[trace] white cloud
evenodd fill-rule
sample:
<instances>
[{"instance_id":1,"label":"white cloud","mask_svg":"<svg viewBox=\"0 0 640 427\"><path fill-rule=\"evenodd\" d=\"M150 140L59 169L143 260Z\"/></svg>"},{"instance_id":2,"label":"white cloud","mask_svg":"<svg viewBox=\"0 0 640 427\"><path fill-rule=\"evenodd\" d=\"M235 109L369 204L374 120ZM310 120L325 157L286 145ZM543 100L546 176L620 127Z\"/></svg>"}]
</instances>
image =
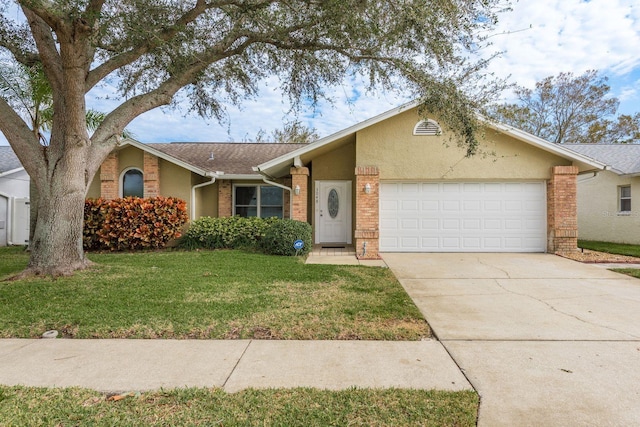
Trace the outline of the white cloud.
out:
<instances>
[{"instance_id":1,"label":"white cloud","mask_svg":"<svg viewBox=\"0 0 640 427\"><path fill-rule=\"evenodd\" d=\"M510 74L514 83L530 87L543 78L564 71L569 71L579 74L589 69L597 69L614 79L640 66L640 52L637 48L640 43L640 14L635 0L539 0L535 2L523 1L514 4L513 11L502 15L498 27L498 33L530 28L528 30L498 35L491 39L495 49L506 52L490 65L490 69L500 75Z\"/></svg>"}]
</instances>

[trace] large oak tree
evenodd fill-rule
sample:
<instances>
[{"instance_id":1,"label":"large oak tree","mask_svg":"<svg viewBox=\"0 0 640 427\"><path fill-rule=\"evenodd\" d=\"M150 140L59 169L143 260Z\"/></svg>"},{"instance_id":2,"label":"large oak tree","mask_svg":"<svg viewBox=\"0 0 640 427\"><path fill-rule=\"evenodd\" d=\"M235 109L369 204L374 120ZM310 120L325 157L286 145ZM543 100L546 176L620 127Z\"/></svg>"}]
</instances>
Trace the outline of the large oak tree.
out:
<instances>
[{"instance_id":1,"label":"large oak tree","mask_svg":"<svg viewBox=\"0 0 640 427\"><path fill-rule=\"evenodd\" d=\"M497 10L505 1L495 0L80 0L0 0L0 60L31 66L41 66L52 90L53 116L48 146L40 142L4 92L0 97L0 128L26 169L39 196L28 272L39 274L66 274L88 265L82 247L83 204L87 189L104 159L118 144L123 130L135 117L157 107L171 104L180 89L195 113L220 118L226 106L258 93L261 78L278 75L282 91L294 107L315 103L325 95L324 88L341 84L348 75L359 75L378 90L401 90L424 101L426 109L440 111L470 154L475 151L476 110L494 86L483 77L484 62L467 60L482 44L481 35L495 23ZM102 82L117 83L121 102L90 135L85 121L87 93Z\"/></svg>"}]
</instances>

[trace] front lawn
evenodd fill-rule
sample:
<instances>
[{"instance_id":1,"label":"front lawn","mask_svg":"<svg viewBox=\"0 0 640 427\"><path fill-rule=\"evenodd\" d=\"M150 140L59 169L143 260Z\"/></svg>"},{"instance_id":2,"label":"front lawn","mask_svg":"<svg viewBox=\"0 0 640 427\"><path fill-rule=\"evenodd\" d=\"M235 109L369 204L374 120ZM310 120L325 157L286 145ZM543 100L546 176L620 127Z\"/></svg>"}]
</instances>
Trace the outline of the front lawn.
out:
<instances>
[{"instance_id":1,"label":"front lawn","mask_svg":"<svg viewBox=\"0 0 640 427\"><path fill-rule=\"evenodd\" d=\"M457 392L389 389L383 390L357 389L338 391L306 389L293 389L247 390L230 395L219 389L182 389L146 393L118 401L109 401L99 393L83 389L50 389L0 386L0 424L9 426L36 425L136 426L151 425L262 426L429 426L475 426L479 400L477 394L471 391Z\"/></svg>"},{"instance_id":2,"label":"front lawn","mask_svg":"<svg viewBox=\"0 0 640 427\"><path fill-rule=\"evenodd\" d=\"M640 246L638 245L614 243L608 242L594 241L578 240L578 247L595 251L616 254L636 257L640 257Z\"/></svg>"},{"instance_id":3,"label":"front lawn","mask_svg":"<svg viewBox=\"0 0 640 427\"><path fill-rule=\"evenodd\" d=\"M140 253L92 254L88 257L98 265L71 277L30 279L0 282L0 337L39 337L46 330L58 330L64 338L95 338L304 339L417 340L431 335L428 326L418 310L388 269L351 266L305 265L299 258L270 256L236 251L165 251ZM16 248L0 248L1 277L19 272L27 263L27 254Z\"/></svg>"}]
</instances>

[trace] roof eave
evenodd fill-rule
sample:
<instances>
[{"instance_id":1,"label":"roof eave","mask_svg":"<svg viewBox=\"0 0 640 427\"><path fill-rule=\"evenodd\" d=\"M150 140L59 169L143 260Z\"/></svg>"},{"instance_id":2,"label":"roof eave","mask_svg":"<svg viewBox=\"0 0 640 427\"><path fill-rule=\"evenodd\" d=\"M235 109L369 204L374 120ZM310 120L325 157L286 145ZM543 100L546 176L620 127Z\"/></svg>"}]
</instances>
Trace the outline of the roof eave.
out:
<instances>
[{"instance_id":1,"label":"roof eave","mask_svg":"<svg viewBox=\"0 0 640 427\"><path fill-rule=\"evenodd\" d=\"M492 129L511 135L520 140L543 150L560 156L573 161L577 161L601 170L608 170L608 165L564 147L562 145L553 143L524 131L504 124L494 122L480 115L479 119Z\"/></svg>"},{"instance_id":2,"label":"roof eave","mask_svg":"<svg viewBox=\"0 0 640 427\"><path fill-rule=\"evenodd\" d=\"M0 178L6 176L25 170L24 167L21 167L17 168L3 172L0 172Z\"/></svg>"},{"instance_id":3,"label":"roof eave","mask_svg":"<svg viewBox=\"0 0 640 427\"><path fill-rule=\"evenodd\" d=\"M259 174L235 174L219 173L217 176L218 179L225 180L262 180L263 176Z\"/></svg>"}]
</instances>

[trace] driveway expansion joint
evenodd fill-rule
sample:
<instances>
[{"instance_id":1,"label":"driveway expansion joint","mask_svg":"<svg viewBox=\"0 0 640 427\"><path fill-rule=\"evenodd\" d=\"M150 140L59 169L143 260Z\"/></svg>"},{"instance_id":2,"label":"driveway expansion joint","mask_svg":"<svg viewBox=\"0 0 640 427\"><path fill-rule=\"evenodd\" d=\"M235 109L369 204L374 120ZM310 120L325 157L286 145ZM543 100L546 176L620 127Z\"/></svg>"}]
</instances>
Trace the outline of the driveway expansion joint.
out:
<instances>
[{"instance_id":1,"label":"driveway expansion joint","mask_svg":"<svg viewBox=\"0 0 640 427\"><path fill-rule=\"evenodd\" d=\"M247 344L245 348L232 368L229 373L221 387L223 389L225 388L229 380L233 375L241 361L244 357L249 348L253 342L255 340L251 339Z\"/></svg>"}]
</instances>

